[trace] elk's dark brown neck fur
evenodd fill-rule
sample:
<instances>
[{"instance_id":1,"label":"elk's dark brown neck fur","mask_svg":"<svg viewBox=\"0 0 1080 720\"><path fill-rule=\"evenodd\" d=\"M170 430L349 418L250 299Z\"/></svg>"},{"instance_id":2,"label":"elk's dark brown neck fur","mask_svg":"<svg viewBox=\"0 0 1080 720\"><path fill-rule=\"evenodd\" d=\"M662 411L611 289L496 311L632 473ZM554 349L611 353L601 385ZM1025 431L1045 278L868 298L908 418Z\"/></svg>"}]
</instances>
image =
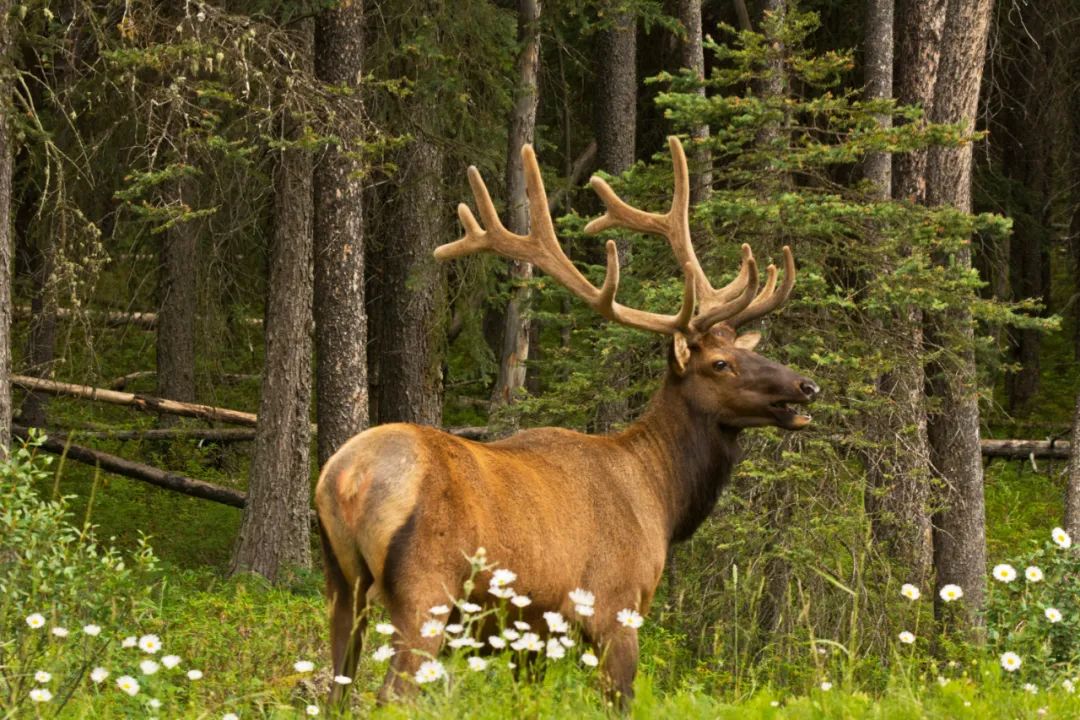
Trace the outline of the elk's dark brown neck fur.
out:
<instances>
[{"instance_id":1,"label":"elk's dark brown neck fur","mask_svg":"<svg viewBox=\"0 0 1080 720\"><path fill-rule=\"evenodd\" d=\"M617 438L639 453L651 470L648 482L667 514L670 543L687 540L709 515L714 507L720 492L728 483L732 469L741 457L737 441L740 429L721 426L716 420L692 409L680 389L680 378L669 371L662 387L657 391L644 415Z\"/></svg>"}]
</instances>

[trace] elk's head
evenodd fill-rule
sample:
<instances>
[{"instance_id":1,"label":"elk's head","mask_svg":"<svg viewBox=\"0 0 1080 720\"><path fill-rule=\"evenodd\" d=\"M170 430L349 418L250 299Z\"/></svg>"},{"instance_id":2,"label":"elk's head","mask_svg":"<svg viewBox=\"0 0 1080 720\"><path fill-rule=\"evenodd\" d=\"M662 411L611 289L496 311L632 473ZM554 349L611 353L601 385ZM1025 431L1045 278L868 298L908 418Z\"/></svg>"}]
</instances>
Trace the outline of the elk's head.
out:
<instances>
[{"instance_id":1,"label":"elk's head","mask_svg":"<svg viewBox=\"0 0 1080 720\"><path fill-rule=\"evenodd\" d=\"M813 401L819 390L816 384L787 367L757 354L754 349L760 339L760 333L752 332L739 335L729 325L721 324L704 333L688 336L678 332L674 337L669 358L669 369L674 382L687 403L699 414L712 419L721 426L733 428L776 426L788 430L799 430L809 424L812 418L798 407Z\"/></svg>"},{"instance_id":2,"label":"elk's head","mask_svg":"<svg viewBox=\"0 0 1080 720\"><path fill-rule=\"evenodd\" d=\"M666 237L684 274L684 293L681 307L675 315L663 315L624 306L614 300L619 282L619 263L615 241L607 241L607 273L600 288L588 281L565 255L556 236L539 167L532 146L524 145L522 152L530 219L529 235L519 235L504 228L481 176L473 166L468 173L483 227L466 204L459 205L458 213L465 230L464 238L435 249L435 258L446 259L488 250L517 261L535 264L607 319L636 328L673 336L671 369L691 406L724 426L736 428L773 425L796 431L811 421L792 406L810 402L818 392L816 384L785 367L752 352L760 337L756 332L736 336L739 327L772 311L786 300L794 284L795 268L790 248L784 246L784 280L777 288L777 268L769 264L766 285L758 293L758 270L749 245L743 244L741 271L730 284L717 290L709 283L692 246L689 219L689 177L685 154L678 138L669 137L674 173L674 189L671 209L664 214L644 211L624 203L603 179L594 176L590 182L606 206L605 214L589 223L584 230L589 234L617 227Z\"/></svg>"}]
</instances>

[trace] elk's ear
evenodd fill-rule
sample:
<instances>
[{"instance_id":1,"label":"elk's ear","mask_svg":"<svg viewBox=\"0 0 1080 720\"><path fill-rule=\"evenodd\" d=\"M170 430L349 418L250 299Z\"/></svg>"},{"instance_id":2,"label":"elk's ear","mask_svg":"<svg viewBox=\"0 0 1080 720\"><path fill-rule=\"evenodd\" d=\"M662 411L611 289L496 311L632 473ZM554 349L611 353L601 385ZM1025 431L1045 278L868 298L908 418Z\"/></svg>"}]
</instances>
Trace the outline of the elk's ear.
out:
<instances>
[{"instance_id":1,"label":"elk's ear","mask_svg":"<svg viewBox=\"0 0 1080 720\"><path fill-rule=\"evenodd\" d=\"M685 374L689 364L691 353L688 340L681 332L675 332L673 342L673 351L674 365L676 372L680 377Z\"/></svg>"},{"instance_id":2,"label":"elk's ear","mask_svg":"<svg viewBox=\"0 0 1080 720\"><path fill-rule=\"evenodd\" d=\"M746 350L751 351L757 346L761 339L761 334L758 332L749 332L737 337L734 343L735 347Z\"/></svg>"}]
</instances>

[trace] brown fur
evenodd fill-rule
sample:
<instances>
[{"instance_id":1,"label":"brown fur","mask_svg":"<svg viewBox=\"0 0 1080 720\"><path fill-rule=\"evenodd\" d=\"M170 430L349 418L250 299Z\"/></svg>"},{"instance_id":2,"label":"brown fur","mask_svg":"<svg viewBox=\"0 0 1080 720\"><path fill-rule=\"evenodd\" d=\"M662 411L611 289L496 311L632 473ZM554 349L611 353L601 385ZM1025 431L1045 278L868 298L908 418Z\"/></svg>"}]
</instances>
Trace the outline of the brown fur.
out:
<instances>
[{"instance_id":1,"label":"brown fur","mask_svg":"<svg viewBox=\"0 0 1080 720\"><path fill-rule=\"evenodd\" d=\"M596 594L596 615L580 624L584 636L600 648L609 687L628 700L637 662L637 632L616 623L616 612L625 607L647 613L671 543L689 537L709 513L738 458L737 435L743 427L774 425L796 429L806 424L768 406L776 401L807 403L818 390L809 380L752 352L754 334L739 337L724 327L691 340L677 334L666 380L642 418L617 436L591 436L555 428L527 430L501 441L481 445L430 428L403 424L376 427L351 439L324 467L315 493L326 559L335 672L352 673L360 646L355 615L374 599L388 606L398 647L379 698L384 700L410 691L412 676L424 655L438 652L441 639L421 639L418 632L429 608L458 597L470 568L465 558L484 546L490 559L518 573L514 590L533 599L528 614L536 619L547 609L575 617L568 593L579 586ZM483 576L473 602L491 602ZM729 365L721 371L714 366L721 358Z\"/></svg>"}]
</instances>

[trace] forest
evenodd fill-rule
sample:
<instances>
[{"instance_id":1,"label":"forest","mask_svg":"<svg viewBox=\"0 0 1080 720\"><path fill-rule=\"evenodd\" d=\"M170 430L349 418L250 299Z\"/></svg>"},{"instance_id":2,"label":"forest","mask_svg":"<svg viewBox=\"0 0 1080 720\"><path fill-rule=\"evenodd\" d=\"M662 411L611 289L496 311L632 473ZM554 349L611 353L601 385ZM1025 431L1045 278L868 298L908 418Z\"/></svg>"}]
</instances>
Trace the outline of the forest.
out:
<instances>
[{"instance_id":1,"label":"forest","mask_svg":"<svg viewBox=\"0 0 1080 720\"><path fill-rule=\"evenodd\" d=\"M1080 1L1057 0L0 0L0 715L6 718L550 717L845 718L1080 718L1080 283ZM797 396L769 395L771 420L747 419L753 387L683 421L669 399L727 371L717 383L787 382ZM698 458L696 441L677 436L656 473L618 464L618 452L673 417L691 438L724 437L722 473ZM573 556L593 569L564 588L558 564ZM456 479L410 485L412 468ZM659 506L677 518L650 540ZM465 573L448 588L438 573L450 563ZM380 532L378 569L365 550ZM686 397L712 403L713 385Z\"/></svg>"}]
</instances>

